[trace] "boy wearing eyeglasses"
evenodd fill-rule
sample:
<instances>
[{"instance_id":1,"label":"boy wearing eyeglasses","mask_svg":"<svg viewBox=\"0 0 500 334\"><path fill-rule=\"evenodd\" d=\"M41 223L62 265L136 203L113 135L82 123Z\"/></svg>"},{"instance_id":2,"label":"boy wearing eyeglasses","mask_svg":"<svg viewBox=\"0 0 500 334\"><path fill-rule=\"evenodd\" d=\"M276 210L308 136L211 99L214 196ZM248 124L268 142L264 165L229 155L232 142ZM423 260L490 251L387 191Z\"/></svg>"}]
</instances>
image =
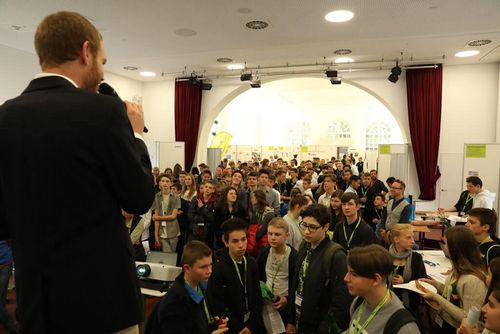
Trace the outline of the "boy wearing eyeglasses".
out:
<instances>
[{"instance_id":1,"label":"boy wearing eyeglasses","mask_svg":"<svg viewBox=\"0 0 500 334\"><path fill-rule=\"evenodd\" d=\"M320 204L313 204L303 211L302 220L299 225L304 235L304 242L299 249L298 258L294 279L289 296L288 318L287 333L339 333L347 328L349 323L349 308L351 300L343 279L346 273L347 266L346 261L346 254L342 247L328 238L326 234L329 227L330 216L327 208Z\"/></svg>"}]
</instances>

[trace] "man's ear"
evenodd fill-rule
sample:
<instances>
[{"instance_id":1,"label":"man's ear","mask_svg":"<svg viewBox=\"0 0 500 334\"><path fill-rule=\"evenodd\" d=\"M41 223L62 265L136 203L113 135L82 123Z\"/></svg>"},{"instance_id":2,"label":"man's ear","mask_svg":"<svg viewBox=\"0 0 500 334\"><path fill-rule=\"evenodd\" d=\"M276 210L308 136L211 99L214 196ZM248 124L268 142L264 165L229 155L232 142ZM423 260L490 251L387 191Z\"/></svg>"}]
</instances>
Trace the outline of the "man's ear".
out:
<instances>
[{"instance_id":1,"label":"man's ear","mask_svg":"<svg viewBox=\"0 0 500 334\"><path fill-rule=\"evenodd\" d=\"M80 59L82 63L82 64L86 65L90 64L92 54L91 49L90 43L89 41L85 41L82 45L80 55Z\"/></svg>"}]
</instances>

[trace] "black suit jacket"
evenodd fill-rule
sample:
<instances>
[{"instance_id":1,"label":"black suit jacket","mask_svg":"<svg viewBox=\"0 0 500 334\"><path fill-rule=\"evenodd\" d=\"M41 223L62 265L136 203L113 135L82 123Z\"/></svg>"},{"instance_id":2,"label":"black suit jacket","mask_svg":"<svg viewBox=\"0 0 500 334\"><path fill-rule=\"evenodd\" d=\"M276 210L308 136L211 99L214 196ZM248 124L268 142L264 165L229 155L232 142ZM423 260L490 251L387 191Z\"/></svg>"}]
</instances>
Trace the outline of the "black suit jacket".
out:
<instances>
[{"instance_id":1,"label":"black suit jacket","mask_svg":"<svg viewBox=\"0 0 500 334\"><path fill-rule=\"evenodd\" d=\"M16 269L17 294L19 299L18 312L25 333L107 333L125 328L141 321L141 297L137 282L131 242L121 215L121 207L131 214L142 214L150 208L154 197L150 162L145 143L134 137L123 103L117 99L77 88L64 78L52 76L34 79L20 96L0 105L0 239L11 239Z\"/></svg>"}]
</instances>

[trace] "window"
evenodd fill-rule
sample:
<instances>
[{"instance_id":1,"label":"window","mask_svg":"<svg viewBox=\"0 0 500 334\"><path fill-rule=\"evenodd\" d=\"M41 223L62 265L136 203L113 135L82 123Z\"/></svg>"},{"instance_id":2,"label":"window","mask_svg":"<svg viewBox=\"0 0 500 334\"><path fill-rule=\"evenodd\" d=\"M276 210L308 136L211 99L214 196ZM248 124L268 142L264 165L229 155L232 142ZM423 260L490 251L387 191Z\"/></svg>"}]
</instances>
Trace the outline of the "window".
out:
<instances>
[{"instance_id":1,"label":"window","mask_svg":"<svg viewBox=\"0 0 500 334\"><path fill-rule=\"evenodd\" d=\"M337 139L350 139L351 137L351 128L349 124L343 121L333 121L328 125L327 132L329 137Z\"/></svg>"},{"instance_id":2,"label":"window","mask_svg":"<svg viewBox=\"0 0 500 334\"><path fill-rule=\"evenodd\" d=\"M389 125L383 122L377 122L370 124L366 130L366 151L373 150L378 150L378 144L385 144L390 143L391 139L391 129Z\"/></svg>"}]
</instances>

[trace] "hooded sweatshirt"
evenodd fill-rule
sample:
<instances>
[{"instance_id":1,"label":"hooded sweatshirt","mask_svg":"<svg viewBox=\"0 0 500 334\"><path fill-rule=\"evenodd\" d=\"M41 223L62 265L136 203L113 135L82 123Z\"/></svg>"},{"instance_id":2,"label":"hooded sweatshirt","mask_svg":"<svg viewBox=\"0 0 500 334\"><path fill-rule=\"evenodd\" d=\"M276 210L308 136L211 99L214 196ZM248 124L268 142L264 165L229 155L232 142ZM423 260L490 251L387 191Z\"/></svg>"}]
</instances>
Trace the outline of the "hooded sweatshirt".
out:
<instances>
[{"instance_id":1,"label":"hooded sweatshirt","mask_svg":"<svg viewBox=\"0 0 500 334\"><path fill-rule=\"evenodd\" d=\"M473 206L473 208L484 208L493 209L493 203L495 199L496 195L496 194L484 189L476 195Z\"/></svg>"}]
</instances>

